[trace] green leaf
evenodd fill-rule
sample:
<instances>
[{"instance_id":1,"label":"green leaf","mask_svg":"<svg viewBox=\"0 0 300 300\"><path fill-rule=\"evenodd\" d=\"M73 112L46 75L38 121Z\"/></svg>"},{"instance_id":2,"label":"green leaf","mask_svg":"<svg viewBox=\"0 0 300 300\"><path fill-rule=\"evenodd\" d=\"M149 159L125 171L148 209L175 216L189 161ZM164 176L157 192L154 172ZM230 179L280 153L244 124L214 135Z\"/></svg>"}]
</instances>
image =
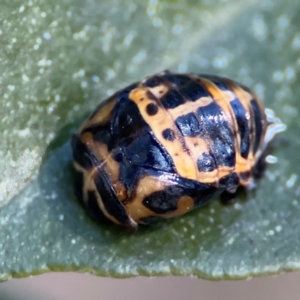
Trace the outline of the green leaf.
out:
<instances>
[{"instance_id":1,"label":"green leaf","mask_svg":"<svg viewBox=\"0 0 300 300\"><path fill-rule=\"evenodd\" d=\"M105 276L123 277L141 275L194 275L211 279L232 279L300 269L300 221L299 180L300 158L298 150L300 145L299 134L300 122L298 117L300 88L298 81L300 66L300 38L298 6L297 1L239 1L233 0L213 1L130 1L31 0L27 1L3 1L0 5L0 91L2 96L0 132L0 280L54 270L71 270L86 271ZM125 234L118 226L94 224L73 194L73 175L71 163L70 135L97 104L118 89L163 69L185 72L210 73L230 77L252 87L287 125L287 131L280 136L287 142L275 149L274 153L278 158L278 163L269 167L265 177L260 181L256 190L233 206L226 207L216 201L204 208L148 229L142 228L134 235Z\"/></svg>"}]
</instances>

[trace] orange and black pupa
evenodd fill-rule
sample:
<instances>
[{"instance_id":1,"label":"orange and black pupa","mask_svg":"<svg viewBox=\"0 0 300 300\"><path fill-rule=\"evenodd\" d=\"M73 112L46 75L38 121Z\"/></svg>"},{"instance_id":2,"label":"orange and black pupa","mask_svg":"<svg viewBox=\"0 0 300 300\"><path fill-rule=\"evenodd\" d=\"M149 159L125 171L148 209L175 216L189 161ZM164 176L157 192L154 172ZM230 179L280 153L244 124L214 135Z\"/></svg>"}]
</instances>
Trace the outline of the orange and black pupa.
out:
<instances>
[{"instance_id":1,"label":"orange and black pupa","mask_svg":"<svg viewBox=\"0 0 300 300\"><path fill-rule=\"evenodd\" d=\"M187 74L178 74L166 71L132 84L117 92L99 105L94 112L80 127L72 139L72 144L75 169L80 173L76 188L78 195L82 198L93 215L100 218L104 217L118 224L134 229L140 224L148 224L158 219L175 217L207 203L217 195L234 195L238 187L252 188L264 167L268 146L276 134L284 130L285 126L270 109L265 109L262 103L250 89L232 80L218 76Z\"/></svg>"}]
</instances>

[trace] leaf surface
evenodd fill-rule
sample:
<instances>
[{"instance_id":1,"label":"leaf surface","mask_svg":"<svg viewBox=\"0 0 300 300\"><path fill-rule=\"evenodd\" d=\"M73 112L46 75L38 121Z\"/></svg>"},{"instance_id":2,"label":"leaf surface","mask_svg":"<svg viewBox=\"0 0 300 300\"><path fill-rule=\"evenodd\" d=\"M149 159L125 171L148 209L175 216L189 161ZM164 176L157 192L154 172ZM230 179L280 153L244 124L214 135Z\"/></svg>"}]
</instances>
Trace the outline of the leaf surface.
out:
<instances>
[{"instance_id":1,"label":"leaf surface","mask_svg":"<svg viewBox=\"0 0 300 300\"><path fill-rule=\"evenodd\" d=\"M300 227L299 174L300 168L299 143L299 102L300 38L298 4L294 1L185 1L91 1L69 0L39 1L31 0L25 3L21 1L2 1L0 12L0 90L2 95L0 145L0 280L54 270L70 270L87 271L103 276L124 277L142 275L193 275L211 279L235 279L300 268ZM287 126L287 131L281 135L286 142L274 150L278 163L271 165L255 191L228 208L215 201L204 208L148 229L143 228L132 236L113 226L95 224L87 215L73 195L73 176L71 162L70 136L84 118L107 96L130 83L165 69L182 72L210 73L232 78L252 87L264 101L266 106L274 110Z\"/></svg>"}]
</instances>

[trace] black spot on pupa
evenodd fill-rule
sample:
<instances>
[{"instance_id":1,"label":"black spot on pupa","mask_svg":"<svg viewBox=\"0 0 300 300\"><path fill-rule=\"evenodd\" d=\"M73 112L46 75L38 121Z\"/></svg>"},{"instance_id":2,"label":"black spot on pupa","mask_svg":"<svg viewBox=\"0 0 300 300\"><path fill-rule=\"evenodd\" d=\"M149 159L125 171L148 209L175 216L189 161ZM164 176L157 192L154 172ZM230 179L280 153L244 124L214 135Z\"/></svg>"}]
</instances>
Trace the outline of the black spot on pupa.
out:
<instances>
[{"instance_id":1,"label":"black spot on pupa","mask_svg":"<svg viewBox=\"0 0 300 300\"><path fill-rule=\"evenodd\" d=\"M197 119L196 115L194 113L190 113L179 117L174 121L181 132L183 136L194 137L199 136L201 132L201 130L199 122Z\"/></svg>"},{"instance_id":2,"label":"black spot on pupa","mask_svg":"<svg viewBox=\"0 0 300 300\"><path fill-rule=\"evenodd\" d=\"M154 192L148 196L144 198L143 203L146 207L158 214L162 214L174 211L177 209L178 200L180 196L182 193L182 188L180 187L174 186L170 186L164 190Z\"/></svg>"},{"instance_id":3,"label":"black spot on pupa","mask_svg":"<svg viewBox=\"0 0 300 300\"><path fill-rule=\"evenodd\" d=\"M154 103L149 103L146 107L146 111L149 116L153 116L157 114L158 110L157 104L156 106Z\"/></svg>"},{"instance_id":4,"label":"black spot on pupa","mask_svg":"<svg viewBox=\"0 0 300 300\"><path fill-rule=\"evenodd\" d=\"M163 106L167 109L173 109L182 104L185 102L184 99L179 92L173 89L172 89L166 93L161 99L161 102Z\"/></svg>"},{"instance_id":5,"label":"black spot on pupa","mask_svg":"<svg viewBox=\"0 0 300 300\"><path fill-rule=\"evenodd\" d=\"M144 198L143 203L149 209L158 214L163 214L171 212L177 210L178 202L181 196L189 196L194 199L195 203L195 207L200 206L205 204L218 192L217 188L210 185L201 183L196 181L183 178L176 178L176 185L171 185L160 191L156 191ZM174 178L170 178L170 182L174 181Z\"/></svg>"},{"instance_id":6,"label":"black spot on pupa","mask_svg":"<svg viewBox=\"0 0 300 300\"><path fill-rule=\"evenodd\" d=\"M212 153L202 153L202 155L198 158L197 163L197 167L199 172L210 172L217 168L216 167L216 166L214 158L211 154Z\"/></svg>"},{"instance_id":7,"label":"black spot on pupa","mask_svg":"<svg viewBox=\"0 0 300 300\"><path fill-rule=\"evenodd\" d=\"M200 121L201 129L209 139L211 142L211 148L214 155L217 166L226 166L233 167L235 164L235 158L234 137L230 122L226 118L220 106L213 102L208 105L203 107L200 107L197 111L198 116Z\"/></svg>"},{"instance_id":8,"label":"black spot on pupa","mask_svg":"<svg viewBox=\"0 0 300 300\"><path fill-rule=\"evenodd\" d=\"M169 141L174 141L176 137L174 131L172 129L168 128L166 129L162 132L162 134L163 138Z\"/></svg>"},{"instance_id":9,"label":"black spot on pupa","mask_svg":"<svg viewBox=\"0 0 300 300\"><path fill-rule=\"evenodd\" d=\"M208 93L200 84L193 80L190 80L188 83L179 89L181 94L186 98L191 101L195 101L201 98L202 97L208 97L209 95Z\"/></svg>"}]
</instances>

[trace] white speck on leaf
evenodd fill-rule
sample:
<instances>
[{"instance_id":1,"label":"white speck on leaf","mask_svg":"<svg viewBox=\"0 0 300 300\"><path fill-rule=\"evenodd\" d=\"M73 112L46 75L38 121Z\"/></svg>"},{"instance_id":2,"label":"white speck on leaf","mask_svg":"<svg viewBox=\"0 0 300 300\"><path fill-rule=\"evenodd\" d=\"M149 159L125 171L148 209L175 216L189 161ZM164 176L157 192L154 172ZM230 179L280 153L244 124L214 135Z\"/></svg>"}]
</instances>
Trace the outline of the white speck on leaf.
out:
<instances>
[{"instance_id":1,"label":"white speck on leaf","mask_svg":"<svg viewBox=\"0 0 300 300\"><path fill-rule=\"evenodd\" d=\"M299 177L295 174L292 174L286 182L286 187L289 188L293 187L296 182L296 181L298 178Z\"/></svg>"}]
</instances>

